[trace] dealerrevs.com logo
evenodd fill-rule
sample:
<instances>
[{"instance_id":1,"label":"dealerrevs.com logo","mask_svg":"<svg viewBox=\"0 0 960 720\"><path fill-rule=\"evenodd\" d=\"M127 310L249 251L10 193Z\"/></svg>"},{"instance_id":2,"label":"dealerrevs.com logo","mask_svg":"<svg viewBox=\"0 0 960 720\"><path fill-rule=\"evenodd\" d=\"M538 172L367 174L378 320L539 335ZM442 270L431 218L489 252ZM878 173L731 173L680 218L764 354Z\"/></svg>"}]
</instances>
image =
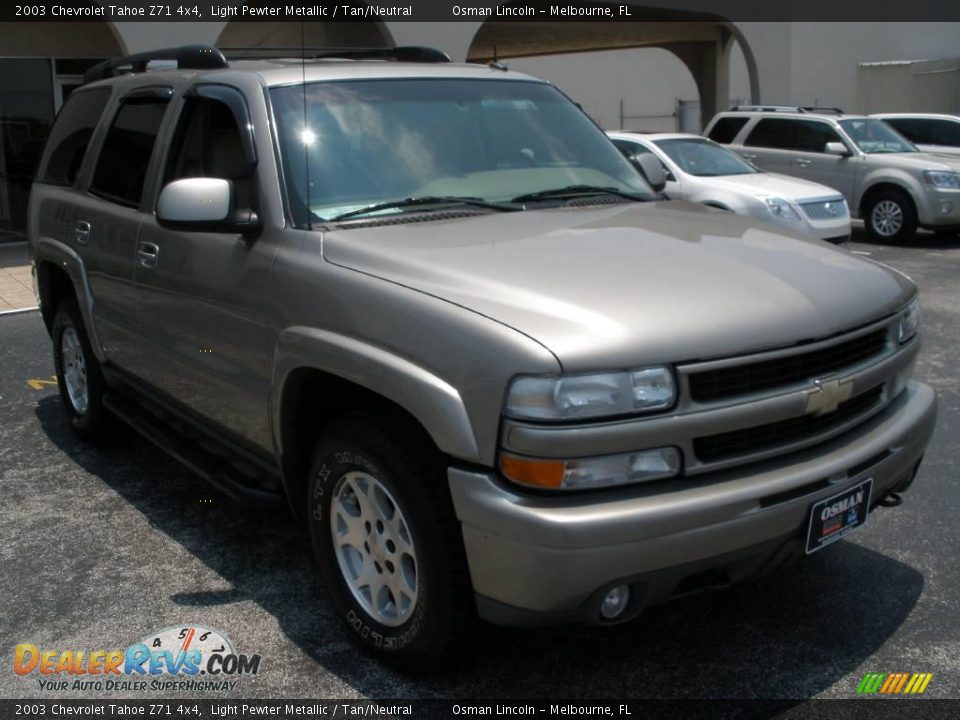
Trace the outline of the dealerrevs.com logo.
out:
<instances>
[{"instance_id":1,"label":"dealerrevs.com logo","mask_svg":"<svg viewBox=\"0 0 960 720\"><path fill-rule=\"evenodd\" d=\"M259 672L261 655L237 654L231 641L221 632L200 626L166 628L150 634L123 650L67 650L41 648L32 643L22 643L16 646L14 654L14 672L21 676L35 676L41 690L52 691L116 690L121 691L228 691L236 689L242 676L254 676Z\"/></svg>"}]
</instances>

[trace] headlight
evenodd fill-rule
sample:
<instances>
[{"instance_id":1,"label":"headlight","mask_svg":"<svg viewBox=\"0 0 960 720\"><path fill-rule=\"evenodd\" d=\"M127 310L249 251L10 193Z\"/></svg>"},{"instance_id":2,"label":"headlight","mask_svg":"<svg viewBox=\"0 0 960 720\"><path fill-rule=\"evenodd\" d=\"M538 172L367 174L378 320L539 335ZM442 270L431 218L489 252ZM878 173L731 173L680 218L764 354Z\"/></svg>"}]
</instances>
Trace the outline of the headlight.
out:
<instances>
[{"instance_id":1,"label":"headlight","mask_svg":"<svg viewBox=\"0 0 960 720\"><path fill-rule=\"evenodd\" d=\"M928 184L938 188L953 189L960 189L960 173L954 172L929 170L923 172L924 181Z\"/></svg>"},{"instance_id":2,"label":"headlight","mask_svg":"<svg viewBox=\"0 0 960 720\"><path fill-rule=\"evenodd\" d=\"M800 218L798 214L788 202L782 198L774 197L767 197L765 202L769 210L775 217L792 220L799 220Z\"/></svg>"},{"instance_id":3,"label":"headlight","mask_svg":"<svg viewBox=\"0 0 960 720\"><path fill-rule=\"evenodd\" d=\"M673 405L676 394L673 376L667 367L650 367L631 371L563 376L522 376L514 380L507 393L505 413L509 418L546 421L573 420L635 414L666 409Z\"/></svg>"},{"instance_id":4,"label":"headlight","mask_svg":"<svg viewBox=\"0 0 960 720\"><path fill-rule=\"evenodd\" d=\"M500 467L505 477L520 484L539 488L563 490L589 489L639 483L672 477L678 474L681 466L680 453L676 448L666 447L623 454L564 460L527 458L503 452L500 457Z\"/></svg>"},{"instance_id":5,"label":"headlight","mask_svg":"<svg viewBox=\"0 0 960 720\"><path fill-rule=\"evenodd\" d=\"M922 319L921 307L919 298L915 298L902 313L899 321L898 334L898 339L900 343L904 343L916 335L919 331Z\"/></svg>"}]
</instances>

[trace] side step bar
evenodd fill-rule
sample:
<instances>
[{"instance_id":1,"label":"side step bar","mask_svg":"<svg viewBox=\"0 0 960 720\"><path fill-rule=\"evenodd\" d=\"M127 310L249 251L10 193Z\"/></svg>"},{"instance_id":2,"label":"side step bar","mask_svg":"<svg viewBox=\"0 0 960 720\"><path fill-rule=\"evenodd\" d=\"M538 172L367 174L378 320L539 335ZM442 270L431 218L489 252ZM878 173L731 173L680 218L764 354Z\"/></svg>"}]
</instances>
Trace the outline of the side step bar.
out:
<instances>
[{"instance_id":1,"label":"side step bar","mask_svg":"<svg viewBox=\"0 0 960 720\"><path fill-rule=\"evenodd\" d=\"M245 504L278 506L285 503L285 497L279 489L272 491L251 486L255 483L262 483L260 478L250 476L236 468L225 458L169 428L162 420L145 410L136 403L115 392L104 395L103 404L114 414L150 441L182 463L230 497Z\"/></svg>"}]
</instances>

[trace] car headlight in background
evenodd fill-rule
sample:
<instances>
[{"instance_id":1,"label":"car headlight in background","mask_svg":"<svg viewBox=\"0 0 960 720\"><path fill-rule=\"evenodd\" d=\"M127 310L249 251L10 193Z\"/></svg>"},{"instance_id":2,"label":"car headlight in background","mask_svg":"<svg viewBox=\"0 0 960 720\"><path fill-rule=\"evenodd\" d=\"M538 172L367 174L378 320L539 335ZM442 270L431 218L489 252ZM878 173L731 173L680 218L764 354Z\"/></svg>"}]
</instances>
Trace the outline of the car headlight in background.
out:
<instances>
[{"instance_id":1,"label":"car headlight in background","mask_svg":"<svg viewBox=\"0 0 960 720\"><path fill-rule=\"evenodd\" d=\"M782 198L774 197L769 197L764 199L769 210L775 217L792 220L800 220L800 216L787 201Z\"/></svg>"},{"instance_id":2,"label":"car headlight in background","mask_svg":"<svg viewBox=\"0 0 960 720\"><path fill-rule=\"evenodd\" d=\"M915 298L901 314L898 327L898 341L903 344L914 337L919 331L922 320L922 313L919 298Z\"/></svg>"},{"instance_id":3,"label":"car headlight in background","mask_svg":"<svg viewBox=\"0 0 960 720\"><path fill-rule=\"evenodd\" d=\"M500 468L505 477L514 482L536 488L562 490L576 490L618 486L652 481L676 476L681 470L680 451L673 447L666 447L621 454L574 459L538 459L523 457L504 452L500 456Z\"/></svg>"},{"instance_id":4,"label":"car headlight in background","mask_svg":"<svg viewBox=\"0 0 960 720\"><path fill-rule=\"evenodd\" d=\"M628 371L564 376L520 376L512 382L506 396L505 415L515 419L546 421L559 421L621 416L667 409L673 405L676 395L676 388L671 371L667 367L657 366Z\"/></svg>"},{"instance_id":5,"label":"car headlight in background","mask_svg":"<svg viewBox=\"0 0 960 720\"><path fill-rule=\"evenodd\" d=\"M923 172L924 182L937 188L950 189L960 189L960 173L955 172L927 170Z\"/></svg>"}]
</instances>

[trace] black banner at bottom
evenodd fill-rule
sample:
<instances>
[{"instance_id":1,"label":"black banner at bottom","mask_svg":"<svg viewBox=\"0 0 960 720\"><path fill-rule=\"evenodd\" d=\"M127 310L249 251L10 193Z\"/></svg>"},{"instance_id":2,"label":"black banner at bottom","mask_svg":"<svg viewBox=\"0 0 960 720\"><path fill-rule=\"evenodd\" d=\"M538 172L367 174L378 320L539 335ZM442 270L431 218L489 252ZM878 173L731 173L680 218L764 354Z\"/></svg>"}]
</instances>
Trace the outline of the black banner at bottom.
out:
<instances>
[{"instance_id":1,"label":"black banner at bottom","mask_svg":"<svg viewBox=\"0 0 960 720\"><path fill-rule=\"evenodd\" d=\"M782 718L786 720L805 720L809 718L829 718L833 720L892 720L906 717L936 720L960 717L960 700L862 698L847 700L677 700L670 699L573 701L515 700L313 700L307 699L229 700L193 699L122 700L48 699L0 700L0 718L43 720L66 718L124 718L135 717L178 720L211 719L259 720L266 717L276 720L375 718L468 718L476 717L611 718L638 720L690 718L751 720L755 718Z\"/></svg>"}]
</instances>

